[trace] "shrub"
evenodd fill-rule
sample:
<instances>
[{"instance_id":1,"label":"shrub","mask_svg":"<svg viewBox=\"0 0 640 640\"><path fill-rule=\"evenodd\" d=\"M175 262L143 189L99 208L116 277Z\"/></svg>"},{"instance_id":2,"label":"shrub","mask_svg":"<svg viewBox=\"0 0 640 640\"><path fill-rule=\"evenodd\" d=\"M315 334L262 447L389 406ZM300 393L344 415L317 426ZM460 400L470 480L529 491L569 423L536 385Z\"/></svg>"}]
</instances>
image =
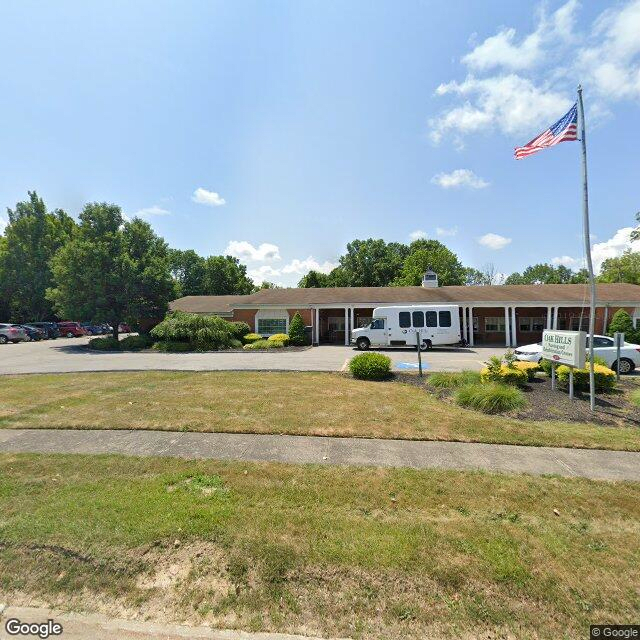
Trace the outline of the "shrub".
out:
<instances>
[{"instance_id":1,"label":"shrub","mask_svg":"<svg viewBox=\"0 0 640 640\"><path fill-rule=\"evenodd\" d=\"M542 359L539 364L540 368L547 376L551 376L552 363L553 362L547 359Z\"/></svg>"},{"instance_id":2,"label":"shrub","mask_svg":"<svg viewBox=\"0 0 640 640\"><path fill-rule=\"evenodd\" d=\"M428 383L439 389L457 388L466 384L478 383L482 380L479 372L465 370L465 371L453 373L434 373L428 376Z\"/></svg>"},{"instance_id":3,"label":"shrub","mask_svg":"<svg viewBox=\"0 0 640 640\"><path fill-rule=\"evenodd\" d=\"M267 348L282 348L286 345L283 341L277 340L271 340L271 338L270 337L267 341Z\"/></svg>"},{"instance_id":4,"label":"shrub","mask_svg":"<svg viewBox=\"0 0 640 640\"><path fill-rule=\"evenodd\" d=\"M89 348L93 350L106 351L118 351L120 348L120 343L112 336L101 338L94 338L89 341Z\"/></svg>"},{"instance_id":5,"label":"shrub","mask_svg":"<svg viewBox=\"0 0 640 640\"><path fill-rule=\"evenodd\" d=\"M506 365L501 365L499 370L492 366L485 367L481 371L481 381L485 383L490 382L501 383L518 386L525 386L528 380L528 375L525 371L515 367L510 367Z\"/></svg>"},{"instance_id":6,"label":"shrub","mask_svg":"<svg viewBox=\"0 0 640 640\"><path fill-rule=\"evenodd\" d=\"M595 364L594 368L596 391L610 391L614 389L616 385L616 376L615 372L605 366ZM590 373L588 365L585 369L574 369L574 389L579 390L589 390L589 377ZM559 384L568 388L569 380L570 367L562 365L556 368L556 372Z\"/></svg>"},{"instance_id":7,"label":"shrub","mask_svg":"<svg viewBox=\"0 0 640 640\"><path fill-rule=\"evenodd\" d=\"M266 349L270 346L268 340L262 339L258 339L258 340L245 344L243 347L244 350L251 350Z\"/></svg>"},{"instance_id":8,"label":"shrub","mask_svg":"<svg viewBox=\"0 0 640 640\"><path fill-rule=\"evenodd\" d=\"M253 333L249 333L244 336L243 337L242 339L245 344L250 344L252 343L264 339L259 334Z\"/></svg>"},{"instance_id":9,"label":"shrub","mask_svg":"<svg viewBox=\"0 0 640 640\"><path fill-rule=\"evenodd\" d=\"M551 377L552 361L546 359L542 359L540 363L540 368L547 376ZM594 364L603 366L604 367L608 367L606 361L602 358L598 356L594 356ZM586 362L589 362L588 357ZM557 369L560 365L555 369Z\"/></svg>"},{"instance_id":10,"label":"shrub","mask_svg":"<svg viewBox=\"0 0 640 640\"><path fill-rule=\"evenodd\" d=\"M268 339L269 342L278 342L282 343L282 346L286 346L289 343L290 339L288 335L286 334L273 334L275 335L271 335Z\"/></svg>"},{"instance_id":11,"label":"shrub","mask_svg":"<svg viewBox=\"0 0 640 640\"><path fill-rule=\"evenodd\" d=\"M513 363L514 368L515 368L526 373L529 382L533 381L537 372L541 370L540 366L536 362L521 361L517 361Z\"/></svg>"},{"instance_id":12,"label":"shrub","mask_svg":"<svg viewBox=\"0 0 640 640\"><path fill-rule=\"evenodd\" d=\"M228 348L234 337L231 328L232 324L217 316L204 316L176 311L169 313L162 322L151 331L151 336L158 340L168 342L183 342L189 345L186 350L212 350Z\"/></svg>"},{"instance_id":13,"label":"shrub","mask_svg":"<svg viewBox=\"0 0 640 640\"><path fill-rule=\"evenodd\" d=\"M640 341L640 329L636 330L633 325L633 321L629 313L623 309L619 309L613 316L609 325L607 333L610 337L616 332L625 332L625 341L633 343Z\"/></svg>"},{"instance_id":14,"label":"shrub","mask_svg":"<svg viewBox=\"0 0 640 640\"><path fill-rule=\"evenodd\" d=\"M154 349L164 352L176 353L189 352L194 350L189 342L186 342L167 340L156 342L153 346Z\"/></svg>"},{"instance_id":15,"label":"shrub","mask_svg":"<svg viewBox=\"0 0 640 640\"><path fill-rule=\"evenodd\" d=\"M289 340L292 345L302 346L307 344L307 340L305 332L305 327L304 322L300 314L296 312L290 323L288 332Z\"/></svg>"},{"instance_id":16,"label":"shrub","mask_svg":"<svg viewBox=\"0 0 640 640\"><path fill-rule=\"evenodd\" d=\"M127 350L136 351L151 347L155 341L151 336L147 334L141 335L130 335L121 340L119 345L120 350L129 351Z\"/></svg>"},{"instance_id":17,"label":"shrub","mask_svg":"<svg viewBox=\"0 0 640 640\"><path fill-rule=\"evenodd\" d=\"M242 340L246 335L250 333L250 328L248 324L244 322L240 321L234 321L229 323L231 332L235 339Z\"/></svg>"},{"instance_id":18,"label":"shrub","mask_svg":"<svg viewBox=\"0 0 640 640\"><path fill-rule=\"evenodd\" d=\"M230 348L235 349L241 349L243 346L242 341L238 339L232 339L230 343Z\"/></svg>"},{"instance_id":19,"label":"shrub","mask_svg":"<svg viewBox=\"0 0 640 640\"><path fill-rule=\"evenodd\" d=\"M389 377L391 372L391 361L389 357L378 353L363 353L352 358L349 363L349 368L352 374L356 378L366 380L382 380Z\"/></svg>"},{"instance_id":20,"label":"shrub","mask_svg":"<svg viewBox=\"0 0 640 640\"><path fill-rule=\"evenodd\" d=\"M502 413L522 408L527 404L523 392L511 385L504 384L493 382L487 383L464 385L458 389L455 395L455 401L458 405L490 414Z\"/></svg>"}]
</instances>

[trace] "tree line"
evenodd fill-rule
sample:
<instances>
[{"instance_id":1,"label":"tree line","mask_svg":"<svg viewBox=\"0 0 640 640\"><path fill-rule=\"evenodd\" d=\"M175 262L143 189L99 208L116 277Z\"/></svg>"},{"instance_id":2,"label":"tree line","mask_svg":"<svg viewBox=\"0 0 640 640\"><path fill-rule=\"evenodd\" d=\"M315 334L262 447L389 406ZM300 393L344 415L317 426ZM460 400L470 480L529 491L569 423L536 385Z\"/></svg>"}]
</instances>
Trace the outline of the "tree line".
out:
<instances>
[{"instance_id":1,"label":"tree line","mask_svg":"<svg viewBox=\"0 0 640 640\"><path fill-rule=\"evenodd\" d=\"M22 322L71 318L111 323L116 333L120 321L135 322L141 318L162 317L170 300L181 296L248 294L257 289L238 258L223 255L204 257L191 250L173 249L142 219L127 220L117 205L106 203L88 203L83 209L77 222L62 209L49 210L35 191L28 193L28 199L7 210L9 222L0 240L0 322ZM513 273L503 281L492 264L480 270L462 265L457 255L438 240L422 238L406 244L375 239L350 241L337 267L327 274L310 270L299 282L299 287L419 286L426 269L437 272L440 285L545 284L586 282L586 270L573 271L563 265L539 264L528 267L521 273ZM605 260L599 281L640 283L640 253L628 251L622 256ZM640 225L632 237L640 240ZM259 288L276 286L265 281Z\"/></svg>"}]
</instances>

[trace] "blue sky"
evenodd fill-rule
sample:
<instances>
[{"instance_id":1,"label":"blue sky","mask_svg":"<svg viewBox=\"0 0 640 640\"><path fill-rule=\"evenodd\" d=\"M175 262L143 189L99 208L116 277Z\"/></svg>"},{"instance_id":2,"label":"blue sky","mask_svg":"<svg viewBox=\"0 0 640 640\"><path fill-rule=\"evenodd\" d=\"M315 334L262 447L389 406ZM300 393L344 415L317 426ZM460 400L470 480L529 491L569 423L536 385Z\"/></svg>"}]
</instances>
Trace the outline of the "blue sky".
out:
<instances>
[{"instance_id":1,"label":"blue sky","mask_svg":"<svg viewBox=\"0 0 640 640\"><path fill-rule=\"evenodd\" d=\"M232 252L245 262L254 278L292 285L311 267L329 270L350 239L373 237L405 242L421 234L443 240L468 265L479 267L492 262L504 274L544 260L578 266L582 258L579 144L566 143L522 161L512 160L513 148L530 140L566 112L581 81L587 106L592 228L596 261L623 252L639 201L640 1L609 2L402 1L302 2L123 1L47 3L7 0L0 5L0 213L35 188L51 208L61 207L76 216L85 201L116 201L129 216L140 212L173 247L192 248L204 255Z\"/></svg>"}]
</instances>

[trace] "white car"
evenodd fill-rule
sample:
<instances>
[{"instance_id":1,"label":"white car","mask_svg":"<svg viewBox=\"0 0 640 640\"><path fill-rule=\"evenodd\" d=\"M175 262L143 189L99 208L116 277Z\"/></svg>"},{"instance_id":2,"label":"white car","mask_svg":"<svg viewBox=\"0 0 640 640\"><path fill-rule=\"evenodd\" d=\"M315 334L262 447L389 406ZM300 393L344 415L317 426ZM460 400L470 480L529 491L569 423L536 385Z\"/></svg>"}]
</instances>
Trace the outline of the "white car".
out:
<instances>
[{"instance_id":1,"label":"white car","mask_svg":"<svg viewBox=\"0 0 640 640\"><path fill-rule=\"evenodd\" d=\"M615 369L617 354L613 339L606 336L594 335L594 355L603 359L611 369ZM627 374L632 372L636 367L640 367L640 345L625 342L620 351L620 364L619 369L621 374ZM542 349L542 343L535 343L515 348L514 353L518 360L536 362L541 361ZM589 338L587 335L587 350L589 347Z\"/></svg>"}]
</instances>

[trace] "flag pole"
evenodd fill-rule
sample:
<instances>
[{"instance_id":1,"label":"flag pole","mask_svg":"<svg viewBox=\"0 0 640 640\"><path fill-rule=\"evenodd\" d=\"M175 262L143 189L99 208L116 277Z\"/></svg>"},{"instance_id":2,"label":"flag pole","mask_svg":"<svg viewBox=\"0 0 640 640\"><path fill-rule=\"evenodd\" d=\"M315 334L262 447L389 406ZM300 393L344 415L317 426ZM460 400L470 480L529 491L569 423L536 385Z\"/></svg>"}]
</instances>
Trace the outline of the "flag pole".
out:
<instances>
[{"instance_id":1,"label":"flag pole","mask_svg":"<svg viewBox=\"0 0 640 640\"><path fill-rule=\"evenodd\" d=\"M585 254L590 286L589 342L589 354L590 406L591 412L595 410L594 342L596 297L596 289L591 252L590 240L588 195L587 164L585 120L581 85L577 87L578 105L578 113L581 136L583 187L583 223Z\"/></svg>"}]
</instances>

